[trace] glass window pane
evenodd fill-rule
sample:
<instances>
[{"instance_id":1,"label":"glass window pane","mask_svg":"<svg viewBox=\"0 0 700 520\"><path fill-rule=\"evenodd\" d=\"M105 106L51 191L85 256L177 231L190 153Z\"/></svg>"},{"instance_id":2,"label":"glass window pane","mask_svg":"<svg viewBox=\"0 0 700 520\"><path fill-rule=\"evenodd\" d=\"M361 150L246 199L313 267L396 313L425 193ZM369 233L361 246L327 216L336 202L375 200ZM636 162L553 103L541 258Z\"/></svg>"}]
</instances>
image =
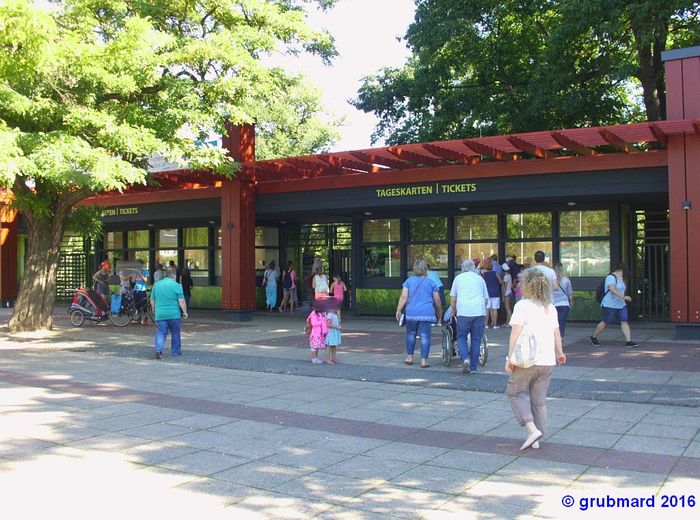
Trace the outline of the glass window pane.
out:
<instances>
[{"instance_id":1,"label":"glass window pane","mask_svg":"<svg viewBox=\"0 0 700 520\"><path fill-rule=\"evenodd\" d=\"M208 247L208 228L204 227L199 228L187 228L183 229L183 233L184 247Z\"/></svg>"},{"instance_id":2,"label":"glass window pane","mask_svg":"<svg viewBox=\"0 0 700 520\"><path fill-rule=\"evenodd\" d=\"M279 229L272 227L255 227L255 246L268 246L275 247L279 245Z\"/></svg>"},{"instance_id":3,"label":"glass window pane","mask_svg":"<svg viewBox=\"0 0 700 520\"><path fill-rule=\"evenodd\" d=\"M127 244L129 248L134 249L149 249L149 234L148 230L138 230L136 231L129 231L127 234Z\"/></svg>"},{"instance_id":4,"label":"glass window pane","mask_svg":"<svg viewBox=\"0 0 700 520\"><path fill-rule=\"evenodd\" d=\"M506 256L515 255L517 263L528 266L534 263L534 255L536 251L541 250L546 254L545 262L551 265L552 257L552 245L551 241L541 242L512 242L506 243Z\"/></svg>"},{"instance_id":5,"label":"glass window pane","mask_svg":"<svg viewBox=\"0 0 700 520\"><path fill-rule=\"evenodd\" d=\"M275 249L256 248L255 253L256 270L264 270L268 266L270 262L274 260L279 267L279 251Z\"/></svg>"},{"instance_id":6,"label":"glass window pane","mask_svg":"<svg viewBox=\"0 0 700 520\"><path fill-rule=\"evenodd\" d=\"M104 248L107 250L122 249L123 245L123 232L107 232L104 237Z\"/></svg>"},{"instance_id":7,"label":"glass window pane","mask_svg":"<svg viewBox=\"0 0 700 520\"><path fill-rule=\"evenodd\" d=\"M163 267L167 269L168 265L171 260L177 265L178 257L176 248L171 250L166 249L156 251L156 262L163 265Z\"/></svg>"},{"instance_id":8,"label":"glass window pane","mask_svg":"<svg viewBox=\"0 0 700 520\"><path fill-rule=\"evenodd\" d=\"M573 277L598 276L604 276L609 272L610 266L610 242L606 240L604 241L564 241L560 242L561 262L566 272Z\"/></svg>"},{"instance_id":9,"label":"glass window pane","mask_svg":"<svg viewBox=\"0 0 700 520\"><path fill-rule=\"evenodd\" d=\"M145 250L137 251L128 251L126 259L131 262L141 259L143 262L145 267L149 269L149 251Z\"/></svg>"},{"instance_id":10,"label":"glass window pane","mask_svg":"<svg viewBox=\"0 0 700 520\"><path fill-rule=\"evenodd\" d=\"M408 249L408 275L412 274L414 261L418 259L424 259L430 267L442 277L448 277L448 248L447 244L427 244L425 245L410 245Z\"/></svg>"},{"instance_id":11,"label":"glass window pane","mask_svg":"<svg viewBox=\"0 0 700 520\"><path fill-rule=\"evenodd\" d=\"M220 277L222 272L222 254L221 249L217 249L215 252L215 275L216 277Z\"/></svg>"},{"instance_id":12,"label":"glass window pane","mask_svg":"<svg viewBox=\"0 0 700 520\"><path fill-rule=\"evenodd\" d=\"M455 245L455 270L457 273L461 272L461 264L464 260L477 258L481 264L485 258L487 258L494 254L498 254L498 242L490 242L478 243L474 242L472 243L459 243Z\"/></svg>"},{"instance_id":13,"label":"glass window pane","mask_svg":"<svg viewBox=\"0 0 700 520\"><path fill-rule=\"evenodd\" d=\"M379 220L367 220L363 221L363 242L396 242L400 240L400 219L383 219Z\"/></svg>"},{"instance_id":14,"label":"glass window pane","mask_svg":"<svg viewBox=\"0 0 700 520\"><path fill-rule=\"evenodd\" d=\"M385 277L400 277L401 257L401 250L399 246L387 244L381 245L371 246L363 248L363 275L368 278Z\"/></svg>"},{"instance_id":15,"label":"glass window pane","mask_svg":"<svg viewBox=\"0 0 700 520\"><path fill-rule=\"evenodd\" d=\"M497 215L467 215L463 216L455 217L455 240L473 240L494 239L498 239L498 219Z\"/></svg>"},{"instance_id":16,"label":"glass window pane","mask_svg":"<svg viewBox=\"0 0 700 520\"><path fill-rule=\"evenodd\" d=\"M157 231L156 238L156 249L174 249L178 247L177 233L177 229L162 229Z\"/></svg>"},{"instance_id":17,"label":"glass window pane","mask_svg":"<svg viewBox=\"0 0 700 520\"><path fill-rule=\"evenodd\" d=\"M219 247L223 246L222 245L222 233L221 228L217 228L216 231L216 245Z\"/></svg>"},{"instance_id":18,"label":"glass window pane","mask_svg":"<svg viewBox=\"0 0 700 520\"><path fill-rule=\"evenodd\" d=\"M599 211L566 211L560 213L560 236L567 237L602 236L609 236L609 214L608 210L601 210Z\"/></svg>"},{"instance_id":19,"label":"glass window pane","mask_svg":"<svg viewBox=\"0 0 700 520\"><path fill-rule=\"evenodd\" d=\"M424 217L422 218L413 218L409 220L410 237L411 241L432 241L447 240L447 217Z\"/></svg>"},{"instance_id":20,"label":"glass window pane","mask_svg":"<svg viewBox=\"0 0 700 520\"><path fill-rule=\"evenodd\" d=\"M208 268L209 251L205 249L201 249L199 250L185 250L184 253L185 265L190 271L192 277L208 277L209 273Z\"/></svg>"},{"instance_id":21,"label":"glass window pane","mask_svg":"<svg viewBox=\"0 0 700 520\"><path fill-rule=\"evenodd\" d=\"M552 236L552 222L551 213L545 212L540 213L534 213L512 214L507 215L507 237L511 239L543 238Z\"/></svg>"}]
</instances>

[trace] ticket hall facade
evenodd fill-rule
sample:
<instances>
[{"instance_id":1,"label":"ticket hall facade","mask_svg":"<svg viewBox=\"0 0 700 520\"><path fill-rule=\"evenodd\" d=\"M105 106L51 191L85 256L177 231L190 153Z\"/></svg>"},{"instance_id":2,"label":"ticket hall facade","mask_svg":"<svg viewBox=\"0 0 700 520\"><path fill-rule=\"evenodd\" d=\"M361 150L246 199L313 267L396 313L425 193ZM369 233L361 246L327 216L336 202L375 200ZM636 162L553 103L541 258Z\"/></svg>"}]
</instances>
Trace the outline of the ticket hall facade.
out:
<instances>
[{"instance_id":1,"label":"ticket hall facade","mask_svg":"<svg viewBox=\"0 0 700 520\"><path fill-rule=\"evenodd\" d=\"M280 266L294 261L298 275L308 276L314 258L321 258L329 274L340 273L350 289L346 304L356 314L393 314L403 280L410 274L414 259L425 258L448 288L464 259L515 254L519 263L529 263L537 250L545 251L547 258L561 261L576 290L577 301L571 319L597 320L600 314L592 295L596 286L618 260L631 267L629 283L635 319L669 320L677 324L678 337L700 337L700 281L691 266L700 265L700 241L692 231L700 228L700 47L665 52L668 120L623 125L527 133L385 147L261 161L256 161L254 127L229 127L221 143L243 167L233 180L204 173L173 169L156 173L160 188L136 187L124 194L104 194L89 201L104 207L105 238L96 244L95 262L104 257L128 260L142 259L149 267L171 260L190 269L194 279L193 306L220 309L235 319L247 319L260 304L262 290L255 281L272 259ZM3 283L3 298L11 297Z\"/></svg>"}]
</instances>

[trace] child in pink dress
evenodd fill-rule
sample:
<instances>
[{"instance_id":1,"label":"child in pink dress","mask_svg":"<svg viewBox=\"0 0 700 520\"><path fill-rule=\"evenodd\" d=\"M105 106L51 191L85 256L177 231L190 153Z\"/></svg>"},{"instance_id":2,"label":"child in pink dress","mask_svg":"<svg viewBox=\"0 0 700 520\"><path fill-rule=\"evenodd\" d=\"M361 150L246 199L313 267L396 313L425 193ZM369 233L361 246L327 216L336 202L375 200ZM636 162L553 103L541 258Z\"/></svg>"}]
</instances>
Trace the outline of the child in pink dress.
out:
<instances>
[{"instance_id":1,"label":"child in pink dress","mask_svg":"<svg viewBox=\"0 0 700 520\"><path fill-rule=\"evenodd\" d=\"M341 309L344 298L344 295L347 290L347 287L342 280L340 274L334 274L333 278L334 280L330 287L330 292L333 296L333 298L337 301L338 307L337 313L339 321L341 317Z\"/></svg>"},{"instance_id":2,"label":"child in pink dress","mask_svg":"<svg viewBox=\"0 0 700 520\"><path fill-rule=\"evenodd\" d=\"M326 349L325 338L328 333L328 326L327 317L325 312L321 312L317 309L314 309L307 318L307 325L310 329L309 338L311 353L311 360L313 364L323 364L322 360L318 358L318 350Z\"/></svg>"}]
</instances>

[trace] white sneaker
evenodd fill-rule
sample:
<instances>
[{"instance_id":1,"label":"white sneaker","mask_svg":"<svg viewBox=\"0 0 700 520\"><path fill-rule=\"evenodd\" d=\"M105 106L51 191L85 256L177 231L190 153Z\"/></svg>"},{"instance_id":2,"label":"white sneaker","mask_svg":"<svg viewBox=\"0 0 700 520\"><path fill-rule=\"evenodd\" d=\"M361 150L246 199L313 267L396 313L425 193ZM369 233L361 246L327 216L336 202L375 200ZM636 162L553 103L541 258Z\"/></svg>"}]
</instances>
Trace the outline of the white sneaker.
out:
<instances>
[{"instance_id":1,"label":"white sneaker","mask_svg":"<svg viewBox=\"0 0 700 520\"><path fill-rule=\"evenodd\" d=\"M313 358L312 361L313 364L323 364L323 361L317 358Z\"/></svg>"},{"instance_id":2,"label":"white sneaker","mask_svg":"<svg viewBox=\"0 0 700 520\"><path fill-rule=\"evenodd\" d=\"M492 328L494 329L500 329L500 326L497 325Z\"/></svg>"},{"instance_id":3,"label":"white sneaker","mask_svg":"<svg viewBox=\"0 0 700 520\"><path fill-rule=\"evenodd\" d=\"M536 441L532 444L531 448L534 449L539 449L540 447L540 445L538 441Z\"/></svg>"}]
</instances>

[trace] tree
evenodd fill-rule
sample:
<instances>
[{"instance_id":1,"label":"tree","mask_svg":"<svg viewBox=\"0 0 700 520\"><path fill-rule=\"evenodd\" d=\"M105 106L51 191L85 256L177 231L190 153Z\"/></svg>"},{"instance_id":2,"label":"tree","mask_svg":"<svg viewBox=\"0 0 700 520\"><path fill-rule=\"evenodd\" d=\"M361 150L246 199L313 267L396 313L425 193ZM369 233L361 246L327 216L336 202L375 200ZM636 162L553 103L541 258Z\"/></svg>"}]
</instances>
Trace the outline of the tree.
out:
<instances>
[{"instance_id":1,"label":"tree","mask_svg":"<svg viewBox=\"0 0 700 520\"><path fill-rule=\"evenodd\" d=\"M656 120L665 118L662 50L700 43L700 4L690 0L464 0L417 0L416 16L404 37L413 54L402 68L386 68L365 79L354 104L360 109L375 113L380 120L372 139L396 143L437 140L514 132L621 123L643 119Z\"/></svg>"},{"instance_id":2,"label":"tree","mask_svg":"<svg viewBox=\"0 0 700 520\"><path fill-rule=\"evenodd\" d=\"M11 331L51 328L57 265L61 238L72 217L84 221L89 209L76 208L77 203L89 196L107 190L122 190L134 183L148 183L147 158L156 153L188 163L190 168L205 168L232 176L235 166L222 149L197 148L191 134L203 139L212 131L223 132L225 124L257 121L263 130L262 142L275 131L299 132L298 125L315 128L316 141L297 141L297 153L308 153L327 144L334 131L317 119L318 97L300 78L288 76L281 69L266 67L263 58L273 52L312 53L327 61L336 55L331 36L306 27L304 6L313 0L67 0L50 3L27 0L0 0L0 182L13 191L15 207L23 213L28 225L27 266L10 323ZM283 111L303 111L307 117L296 125L289 117L275 126ZM315 0L323 8L331 6L334 0ZM273 106L276 112L251 108Z\"/></svg>"}]
</instances>

